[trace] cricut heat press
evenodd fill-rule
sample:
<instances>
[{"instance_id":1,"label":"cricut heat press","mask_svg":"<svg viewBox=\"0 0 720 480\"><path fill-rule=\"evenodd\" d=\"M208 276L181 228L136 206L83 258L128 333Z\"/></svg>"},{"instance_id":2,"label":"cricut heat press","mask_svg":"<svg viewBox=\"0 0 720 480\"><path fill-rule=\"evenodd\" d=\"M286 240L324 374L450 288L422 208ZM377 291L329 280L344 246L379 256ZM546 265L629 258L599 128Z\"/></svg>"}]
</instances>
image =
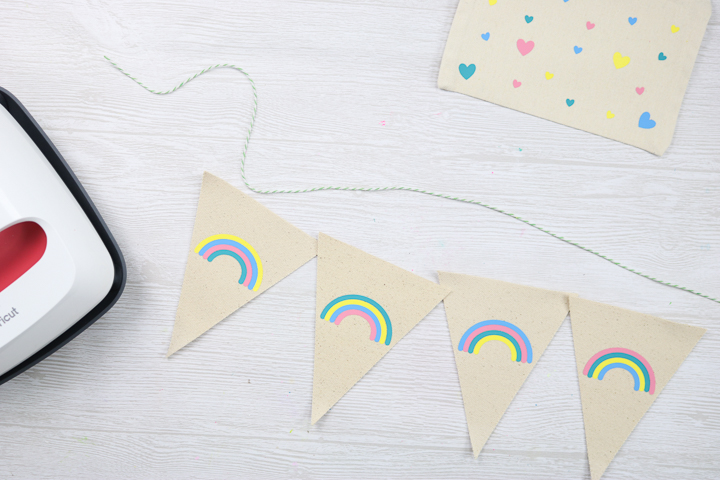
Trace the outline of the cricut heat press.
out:
<instances>
[{"instance_id":1,"label":"cricut heat press","mask_svg":"<svg viewBox=\"0 0 720 480\"><path fill-rule=\"evenodd\" d=\"M56 351L104 314L120 298L126 278L124 259L110 232L81 185L49 139L19 101L7 91L0 87L0 385Z\"/></svg>"}]
</instances>

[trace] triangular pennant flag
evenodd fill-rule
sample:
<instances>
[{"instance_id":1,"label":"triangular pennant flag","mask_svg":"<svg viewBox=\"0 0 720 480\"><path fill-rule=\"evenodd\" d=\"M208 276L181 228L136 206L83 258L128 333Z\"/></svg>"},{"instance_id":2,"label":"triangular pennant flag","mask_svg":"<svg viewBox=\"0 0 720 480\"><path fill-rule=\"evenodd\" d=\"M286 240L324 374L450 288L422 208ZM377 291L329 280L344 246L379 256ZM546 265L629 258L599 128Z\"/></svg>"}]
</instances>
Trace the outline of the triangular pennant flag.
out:
<instances>
[{"instance_id":1,"label":"triangular pennant flag","mask_svg":"<svg viewBox=\"0 0 720 480\"><path fill-rule=\"evenodd\" d=\"M494 280L459 274L439 272L440 285L449 287L452 291L444 300L446 315L458 372L473 453L477 457L499 421L568 314L568 294Z\"/></svg>"},{"instance_id":2,"label":"triangular pennant flag","mask_svg":"<svg viewBox=\"0 0 720 480\"><path fill-rule=\"evenodd\" d=\"M317 241L281 218L255 200L221 179L205 171L180 298L168 354L171 355L310 260L316 255Z\"/></svg>"},{"instance_id":3,"label":"triangular pennant flag","mask_svg":"<svg viewBox=\"0 0 720 480\"><path fill-rule=\"evenodd\" d=\"M637 424L705 332L705 329L671 322L660 318L604 304L576 298L570 298L571 322L578 374L591 478L595 480L599 479Z\"/></svg>"},{"instance_id":4,"label":"triangular pennant flag","mask_svg":"<svg viewBox=\"0 0 720 480\"><path fill-rule=\"evenodd\" d=\"M315 341L312 412L313 425L395 345L449 293L448 289L321 233L318 242L318 252Z\"/></svg>"}]
</instances>

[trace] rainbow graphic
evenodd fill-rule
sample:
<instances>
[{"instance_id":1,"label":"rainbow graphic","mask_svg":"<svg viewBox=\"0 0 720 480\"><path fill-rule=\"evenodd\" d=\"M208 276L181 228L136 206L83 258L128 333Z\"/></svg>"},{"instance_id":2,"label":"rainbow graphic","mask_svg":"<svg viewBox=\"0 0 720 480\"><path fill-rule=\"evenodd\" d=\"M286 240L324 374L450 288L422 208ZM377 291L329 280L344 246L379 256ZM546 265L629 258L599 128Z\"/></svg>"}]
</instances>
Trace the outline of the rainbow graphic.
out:
<instances>
[{"instance_id":1,"label":"rainbow graphic","mask_svg":"<svg viewBox=\"0 0 720 480\"><path fill-rule=\"evenodd\" d=\"M610 348L601 351L594 355L586 364L582 374L602 381L608 371L617 368L623 369L629 372L633 376L634 382L634 390L647 392L651 395L654 394L656 382L654 372L649 362L638 353L628 349L622 348Z\"/></svg>"},{"instance_id":2,"label":"rainbow graphic","mask_svg":"<svg viewBox=\"0 0 720 480\"><path fill-rule=\"evenodd\" d=\"M263 276L263 268L261 259L255 249L246 241L238 237L231 235L214 235L206 238L197 245L194 251L210 262L219 256L224 255L230 256L236 259L242 268L242 273L238 282L252 291L257 291L262 282Z\"/></svg>"},{"instance_id":3,"label":"rainbow graphic","mask_svg":"<svg viewBox=\"0 0 720 480\"><path fill-rule=\"evenodd\" d=\"M344 318L348 316L355 315L363 317L369 324L371 329L370 340L390 345L392 337L392 325L389 316L380 304L365 296L359 295L344 295L336 298L327 304L320 315L321 319L329 321L334 324L339 325Z\"/></svg>"},{"instance_id":4,"label":"rainbow graphic","mask_svg":"<svg viewBox=\"0 0 720 480\"><path fill-rule=\"evenodd\" d=\"M495 340L503 342L510 348L512 355L512 361L524 363L531 363L533 356L531 343L523 331L512 323L499 320L489 320L475 324L466 331L459 342L458 350L476 354L480 351L481 347L487 342Z\"/></svg>"}]
</instances>

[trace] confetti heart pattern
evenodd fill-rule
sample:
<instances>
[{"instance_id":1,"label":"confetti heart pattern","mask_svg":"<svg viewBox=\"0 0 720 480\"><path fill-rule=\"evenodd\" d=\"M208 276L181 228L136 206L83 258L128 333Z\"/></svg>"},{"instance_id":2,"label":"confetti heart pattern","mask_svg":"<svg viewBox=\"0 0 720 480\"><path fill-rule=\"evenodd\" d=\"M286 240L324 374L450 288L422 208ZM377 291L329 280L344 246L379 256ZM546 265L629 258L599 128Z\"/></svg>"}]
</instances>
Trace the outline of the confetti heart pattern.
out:
<instances>
[{"instance_id":1,"label":"confetti heart pattern","mask_svg":"<svg viewBox=\"0 0 720 480\"><path fill-rule=\"evenodd\" d=\"M457 10L472 20L452 28L457 35L450 35L439 80L440 88L453 90L640 147L660 155L668 145L677 116L675 99L684 93L684 86L669 80L678 77L688 78L688 43L697 41L699 25L704 19L687 16L681 12L668 11L640 2L629 6L625 14L610 8L595 10L586 2L550 0L542 11L529 7L535 2L512 2L505 0L488 0L491 7L482 0L462 0ZM512 54L513 41L519 55ZM468 63L468 59L484 63Z\"/></svg>"}]
</instances>

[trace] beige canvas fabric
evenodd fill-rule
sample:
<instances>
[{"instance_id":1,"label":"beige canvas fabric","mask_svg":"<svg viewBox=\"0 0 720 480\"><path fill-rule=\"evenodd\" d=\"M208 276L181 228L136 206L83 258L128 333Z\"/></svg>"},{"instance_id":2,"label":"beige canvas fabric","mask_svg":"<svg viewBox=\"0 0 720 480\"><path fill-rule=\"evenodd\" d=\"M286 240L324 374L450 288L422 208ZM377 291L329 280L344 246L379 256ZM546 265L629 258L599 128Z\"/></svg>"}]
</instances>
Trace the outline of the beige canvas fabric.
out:
<instances>
[{"instance_id":1,"label":"beige canvas fabric","mask_svg":"<svg viewBox=\"0 0 720 480\"><path fill-rule=\"evenodd\" d=\"M711 12L711 0L608 0L601 2L514 0L460 0L443 55L438 82L439 88L458 92L642 148L658 155L663 154L671 142L680 108ZM647 112L648 118L641 123L640 118Z\"/></svg>"},{"instance_id":2,"label":"beige canvas fabric","mask_svg":"<svg viewBox=\"0 0 720 480\"><path fill-rule=\"evenodd\" d=\"M258 202L218 177L206 172L204 175L180 298L168 353L168 357L195 339L216 324L316 256L316 240L281 218ZM263 275L254 290L238 283L243 269L238 260L228 255L220 255L209 261L196 252L197 246L213 235L233 236L242 239L254 249L261 262Z\"/></svg>"},{"instance_id":3,"label":"beige canvas fabric","mask_svg":"<svg viewBox=\"0 0 720 480\"><path fill-rule=\"evenodd\" d=\"M467 275L439 272L440 284L453 290L444 300L448 325L457 367L474 457L478 456L494 429L568 314L568 294ZM478 353L471 353L475 349L459 348L467 344L468 340L462 341L467 331L475 331L479 338L481 328L497 331L503 324L496 321L510 323L525 335L530 345L531 356L514 361L512 357L516 345L511 346L498 339L488 341L480 346ZM491 322L487 326L471 330L481 322Z\"/></svg>"},{"instance_id":4,"label":"beige canvas fabric","mask_svg":"<svg viewBox=\"0 0 720 480\"><path fill-rule=\"evenodd\" d=\"M705 332L703 328L675 323L659 318L604 304L571 297L570 303L572 331L578 372L589 462L592 480L599 479L637 424ZM590 378L584 373L587 365L599 352L618 348L630 350L650 365L655 382L646 392L643 388L634 391L635 383L632 373L621 368L610 368L602 379Z\"/></svg>"},{"instance_id":5,"label":"beige canvas fabric","mask_svg":"<svg viewBox=\"0 0 720 480\"><path fill-rule=\"evenodd\" d=\"M318 242L317 297L317 309L315 325L315 347L312 408L312 424L316 423L327 411L447 295L448 289L321 233ZM321 315L328 305L342 296L354 296L346 306L348 310L339 314L349 313L337 323L332 323L329 313L324 320ZM385 323L383 312L387 317L392 330L381 327L371 340L373 317L365 312L370 320L352 312L361 312L356 307L373 303L380 305L381 310L373 306L381 315L367 309Z\"/></svg>"}]
</instances>

